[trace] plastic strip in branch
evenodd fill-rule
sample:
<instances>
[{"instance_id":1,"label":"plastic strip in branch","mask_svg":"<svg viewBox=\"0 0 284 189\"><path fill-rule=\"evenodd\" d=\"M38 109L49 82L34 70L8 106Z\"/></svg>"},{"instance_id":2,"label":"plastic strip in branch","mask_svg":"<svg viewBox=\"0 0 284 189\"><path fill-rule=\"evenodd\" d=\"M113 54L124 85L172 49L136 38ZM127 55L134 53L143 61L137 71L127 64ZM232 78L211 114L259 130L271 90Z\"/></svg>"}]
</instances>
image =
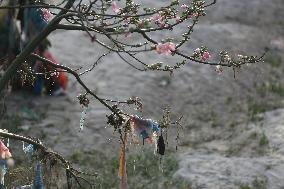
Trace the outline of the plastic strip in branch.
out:
<instances>
[{"instance_id":1,"label":"plastic strip in branch","mask_svg":"<svg viewBox=\"0 0 284 189\"><path fill-rule=\"evenodd\" d=\"M88 106L83 106L83 110L81 114L80 123L80 131L82 131L84 127L86 117L87 113Z\"/></svg>"},{"instance_id":2,"label":"plastic strip in branch","mask_svg":"<svg viewBox=\"0 0 284 189\"><path fill-rule=\"evenodd\" d=\"M35 178L32 189L44 189L42 174L42 170L40 162L38 162L36 167Z\"/></svg>"}]
</instances>

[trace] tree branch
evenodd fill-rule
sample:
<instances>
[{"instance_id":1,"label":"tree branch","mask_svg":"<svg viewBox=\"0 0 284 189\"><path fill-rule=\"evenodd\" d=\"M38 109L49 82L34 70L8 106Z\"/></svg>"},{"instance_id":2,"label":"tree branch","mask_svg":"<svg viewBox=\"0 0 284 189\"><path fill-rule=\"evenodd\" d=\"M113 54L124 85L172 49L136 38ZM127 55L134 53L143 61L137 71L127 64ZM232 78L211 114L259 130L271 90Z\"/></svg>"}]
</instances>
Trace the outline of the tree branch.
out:
<instances>
[{"instance_id":1,"label":"tree branch","mask_svg":"<svg viewBox=\"0 0 284 189\"><path fill-rule=\"evenodd\" d=\"M67 10L61 10L57 16L49 22L47 26L31 41L28 44L20 54L13 60L11 64L5 72L3 76L0 81L0 92L2 92L6 85L17 70L22 62L24 62L31 52L33 52L40 42L44 39L55 29L57 29L55 27L61 20L63 18L68 14L66 14ZM69 10L75 1L76 0L69 0L65 6L64 8Z\"/></svg>"},{"instance_id":2,"label":"tree branch","mask_svg":"<svg viewBox=\"0 0 284 189\"><path fill-rule=\"evenodd\" d=\"M43 64L47 64L55 68L57 68L65 70L73 75L81 86L86 90L86 92L90 94L111 111L121 118L123 120L125 119L113 108L105 102L104 101L103 99L99 97L89 89L81 79L79 74L73 70L65 66L57 64L36 54L32 53L31 56L32 57L36 58L36 59L41 61Z\"/></svg>"}]
</instances>

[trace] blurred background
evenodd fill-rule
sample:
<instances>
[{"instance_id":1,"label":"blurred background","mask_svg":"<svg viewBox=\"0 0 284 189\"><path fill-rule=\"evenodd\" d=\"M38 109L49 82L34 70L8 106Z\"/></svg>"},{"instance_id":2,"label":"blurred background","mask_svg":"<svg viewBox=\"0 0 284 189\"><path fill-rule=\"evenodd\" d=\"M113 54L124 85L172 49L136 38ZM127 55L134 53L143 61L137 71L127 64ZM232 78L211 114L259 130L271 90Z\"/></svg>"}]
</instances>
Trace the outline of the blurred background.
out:
<instances>
[{"instance_id":1,"label":"blurred background","mask_svg":"<svg viewBox=\"0 0 284 189\"><path fill-rule=\"evenodd\" d=\"M214 67L190 62L181 69L174 72L172 76L164 72L140 72L133 69L113 54L104 58L93 71L82 76L83 81L100 96L117 100L127 99L132 96L138 96L143 100L144 111L138 114L144 117L158 120L162 118L164 107L170 107L172 119L176 120L183 114L182 124L183 128L180 132L180 139L178 145L175 139L177 135L175 127L170 131L166 153L161 162L153 153L154 147L145 146L131 147L127 153L127 165L129 188L169 188L244 189L277 189L284 188L284 108L284 79L282 75L284 71L284 0L237 0L218 0L216 4L208 9L206 16L202 18L196 27L190 41L183 49L190 53L202 45L206 46L214 59L221 50L226 50L232 54L242 54L261 55L268 47L269 51L265 57L265 61L255 65L246 65L236 72L235 79L233 70L225 68L222 74L217 74ZM99 177L95 178L97 188L118 188L117 172L119 155L119 144L110 127L106 125L108 111L93 98L88 109L84 130L79 133L79 125L82 109L76 97L84 91L69 74L69 84L66 96L58 97L51 96L37 97L21 92L13 93L6 96L7 115L0 122L2 128L6 128L10 131L40 138L50 147L62 154L82 170L95 171L99 172ZM78 31L58 31L52 33L49 37L52 45L51 50L60 63L76 68L88 69L105 50L94 43L83 33ZM155 62L158 56L148 55L141 58L148 63ZM166 1L150 1L144 5L158 6ZM25 163L19 158L15 157L18 164ZM166 62L168 57L158 57ZM139 40L134 36L130 40Z\"/></svg>"}]
</instances>

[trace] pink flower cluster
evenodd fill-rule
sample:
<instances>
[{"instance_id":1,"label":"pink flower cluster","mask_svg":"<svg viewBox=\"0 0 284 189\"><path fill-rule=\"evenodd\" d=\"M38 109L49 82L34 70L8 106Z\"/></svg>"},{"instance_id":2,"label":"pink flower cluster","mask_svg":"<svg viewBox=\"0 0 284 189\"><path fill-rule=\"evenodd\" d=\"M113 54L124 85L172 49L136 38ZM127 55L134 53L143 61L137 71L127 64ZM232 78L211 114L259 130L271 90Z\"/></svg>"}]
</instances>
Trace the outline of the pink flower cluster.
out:
<instances>
[{"instance_id":1,"label":"pink flower cluster","mask_svg":"<svg viewBox=\"0 0 284 189\"><path fill-rule=\"evenodd\" d=\"M171 55L173 51L177 50L176 49L176 45L174 43L170 42L168 42L161 44L160 42L156 47L156 52L159 54Z\"/></svg>"},{"instance_id":2,"label":"pink flower cluster","mask_svg":"<svg viewBox=\"0 0 284 189\"><path fill-rule=\"evenodd\" d=\"M200 48L196 48L194 51L195 54L200 54L201 50Z\"/></svg>"},{"instance_id":3,"label":"pink flower cluster","mask_svg":"<svg viewBox=\"0 0 284 189\"><path fill-rule=\"evenodd\" d=\"M202 62L203 61L207 61L211 56L209 52L206 50L205 51L200 49L201 48L198 48L194 50L194 55L198 57L202 56L201 57Z\"/></svg>"},{"instance_id":4,"label":"pink flower cluster","mask_svg":"<svg viewBox=\"0 0 284 189\"><path fill-rule=\"evenodd\" d=\"M9 150L1 140L0 143L0 158L5 159L11 158L12 156Z\"/></svg>"},{"instance_id":5,"label":"pink flower cluster","mask_svg":"<svg viewBox=\"0 0 284 189\"><path fill-rule=\"evenodd\" d=\"M112 1L111 5L112 7L112 11L116 13L119 13L120 11L120 7L118 6L116 1Z\"/></svg>"},{"instance_id":6,"label":"pink flower cluster","mask_svg":"<svg viewBox=\"0 0 284 189\"><path fill-rule=\"evenodd\" d=\"M42 8L41 11L42 11L42 15L45 21L49 21L52 15L48 9L44 8Z\"/></svg>"},{"instance_id":7,"label":"pink flower cluster","mask_svg":"<svg viewBox=\"0 0 284 189\"><path fill-rule=\"evenodd\" d=\"M157 15L150 17L150 20L154 21L158 26L163 27L165 26L165 20L164 16L160 15L162 14L157 14Z\"/></svg>"},{"instance_id":8,"label":"pink flower cluster","mask_svg":"<svg viewBox=\"0 0 284 189\"><path fill-rule=\"evenodd\" d=\"M211 56L209 52L205 51L202 56L201 59L203 61L207 61Z\"/></svg>"},{"instance_id":9,"label":"pink flower cluster","mask_svg":"<svg viewBox=\"0 0 284 189\"><path fill-rule=\"evenodd\" d=\"M184 4L182 6L181 4L181 8L184 10L187 10L189 8L188 5Z\"/></svg>"},{"instance_id":10,"label":"pink flower cluster","mask_svg":"<svg viewBox=\"0 0 284 189\"><path fill-rule=\"evenodd\" d=\"M182 22L182 18L181 20L180 16L176 16L175 20L176 18L176 23L181 23Z\"/></svg>"}]
</instances>

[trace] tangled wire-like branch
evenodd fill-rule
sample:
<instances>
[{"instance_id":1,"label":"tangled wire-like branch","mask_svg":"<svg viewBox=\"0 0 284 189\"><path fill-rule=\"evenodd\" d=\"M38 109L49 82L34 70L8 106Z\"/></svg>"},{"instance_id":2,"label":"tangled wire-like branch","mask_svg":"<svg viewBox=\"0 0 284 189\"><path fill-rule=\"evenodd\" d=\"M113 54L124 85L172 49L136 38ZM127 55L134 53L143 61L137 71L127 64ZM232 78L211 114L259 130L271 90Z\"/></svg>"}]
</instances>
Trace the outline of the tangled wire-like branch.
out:
<instances>
[{"instance_id":1,"label":"tangled wire-like branch","mask_svg":"<svg viewBox=\"0 0 284 189\"><path fill-rule=\"evenodd\" d=\"M54 160L59 160L69 176L67 176L67 184L69 181L68 179L72 179L73 177L76 181L78 178L78 177L83 178L79 175L97 176L97 173L93 174L83 172L72 167L71 163L68 161L61 155L47 147L38 139L34 139L20 135L15 134L13 133L9 133L8 131L0 129L0 138L6 138L18 141L20 141L33 145L35 149L39 152L39 160L47 159ZM76 182L80 185L80 181ZM86 182L88 182L87 179Z\"/></svg>"}]
</instances>

